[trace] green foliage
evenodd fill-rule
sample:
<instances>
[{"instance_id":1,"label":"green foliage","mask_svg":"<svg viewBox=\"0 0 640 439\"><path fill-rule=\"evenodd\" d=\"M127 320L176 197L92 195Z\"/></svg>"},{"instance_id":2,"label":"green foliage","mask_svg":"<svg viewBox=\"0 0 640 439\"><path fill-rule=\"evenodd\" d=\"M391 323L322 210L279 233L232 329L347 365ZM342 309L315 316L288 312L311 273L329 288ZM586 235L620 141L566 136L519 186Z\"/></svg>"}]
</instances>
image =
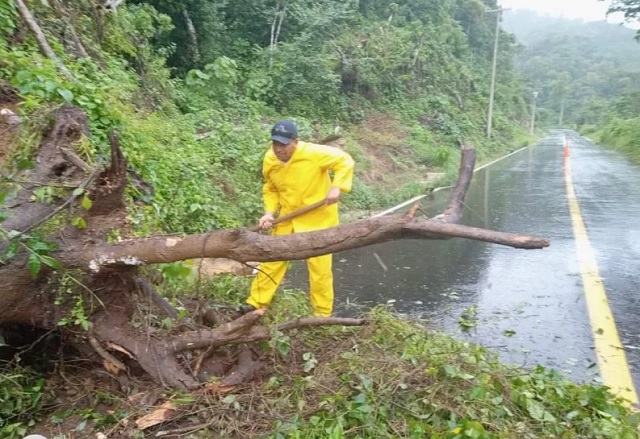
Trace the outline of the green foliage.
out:
<instances>
[{"instance_id":1,"label":"green foliage","mask_svg":"<svg viewBox=\"0 0 640 439\"><path fill-rule=\"evenodd\" d=\"M397 5L319 0L310 3L299 0L275 4L251 2L162 2L151 0L122 4L117 14L105 13L99 21L85 2L74 6L75 16L85 16L74 23L92 57L76 60L66 56L61 24L70 18L47 6L37 10L49 41L72 72L74 81L60 76L52 63L40 55L31 41L1 50L0 76L19 89L27 115L44 105L76 104L87 111L92 135L81 146L88 159L98 164L108 160L108 132L118 130L123 150L132 168L156 189L153 197L133 186L126 193L132 203L129 216L139 236L162 230L190 233L251 224L260 213L260 163L268 142L268 125L284 115L300 122L303 140L315 136L311 126L363 122L371 109L380 108L401 114L410 126L423 117L433 122L423 130L425 143L410 139L407 161L397 157L401 168L421 172L428 168L448 169L457 158L454 148L460 139L482 142L486 96L489 63L485 59L490 52L494 21L473 2L448 0L437 6L422 0ZM507 142L518 130L512 122L524 114L517 98L523 89L509 69L503 67L496 111L496 139ZM364 209L377 208L425 190L419 183L400 182L393 189L376 187L357 178L353 194L345 198L348 206ZM507 65L513 53L509 43L501 46L501 63ZM359 154L358 173L367 170L367 154ZM501 149L490 143L487 155L496 155ZM77 228L86 226L80 217L70 218ZM190 18L195 36L187 27ZM196 141L196 133L208 133Z\"/></svg>"},{"instance_id":2,"label":"green foliage","mask_svg":"<svg viewBox=\"0 0 640 439\"><path fill-rule=\"evenodd\" d=\"M249 225L257 216L260 208L261 184L260 168L262 156L266 150L268 138L257 121L248 120L242 125L232 123L224 113L210 112L213 123L209 136L199 141L194 140L194 120L187 117L175 117L170 120L158 113L143 120L131 120L126 122L122 140L127 158L133 167L140 170L142 177L156 189L151 205L139 206L131 213L132 222L140 226L140 232L146 233L144 226L170 230L177 232L201 232L221 228Z\"/></svg>"},{"instance_id":3,"label":"green foliage","mask_svg":"<svg viewBox=\"0 0 640 439\"><path fill-rule=\"evenodd\" d=\"M382 307L367 313L368 325L361 328L327 327L288 332L273 331L270 342L265 345L270 361L266 361L269 378L258 385L207 398L174 398L174 402L181 401L181 411L187 416L198 413L209 420L221 420L210 424L199 437L233 436L251 431L254 436L273 438L421 438L425 437L454 439L473 438L602 438L631 439L636 437L635 428L637 419L622 402L611 396L606 387L575 384L555 371L538 366L532 369L506 367L498 362L496 356L478 345L457 341L440 333L428 330L422 324L399 319ZM286 290L279 295L268 317L271 325L308 313L306 296ZM266 420L257 427L254 416L246 416L247 411L258 410Z\"/></svg>"},{"instance_id":4,"label":"green foliage","mask_svg":"<svg viewBox=\"0 0 640 439\"><path fill-rule=\"evenodd\" d=\"M365 335L366 343L350 342L354 349L335 353L332 361L327 359L313 371L315 377L332 390L323 395L317 409L307 416L300 413L292 416L288 422L277 424L278 431L273 438L368 437L498 438L553 437L634 438L634 426L628 422L629 410L609 395L606 388L575 384L555 372L539 366L531 370L504 368L490 353L475 345L458 342L440 334L426 331L419 325L398 320L379 308L371 313L371 331ZM300 383L312 399L319 397L314 378ZM327 373L337 381L326 382Z\"/></svg>"},{"instance_id":5,"label":"green foliage","mask_svg":"<svg viewBox=\"0 0 640 439\"><path fill-rule=\"evenodd\" d=\"M57 244L45 241L41 236L37 235L23 234L14 230L6 230L0 227L0 237L8 244L4 250L4 254L0 258L0 265L6 264L17 255L21 247L27 251L27 266L29 271L33 277L37 277L43 265L57 270L62 268L61 263L49 254L58 249Z\"/></svg>"},{"instance_id":6,"label":"green foliage","mask_svg":"<svg viewBox=\"0 0 640 439\"><path fill-rule=\"evenodd\" d=\"M462 330L468 330L476 327L477 323L477 305L473 305L462 312L462 313L459 319L459 324Z\"/></svg>"},{"instance_id":7,"label":"green foliage","mask_svg":"<svg viewBox=\"0 0 640 439\"><path fill-rule=\"evenodd\" d=\"M78 326L87 332L90 328L90 323L89 318L94 311L97 301L100 305L104 306L97 296L73 274L67 270L58 280L57 287L58 291L55 301L56 306L66 306L67 312L57 323L58 326L69 326L73 325Z\"/></svg>"},{"instance_id":8,"label":"green foliage","mask_svg":"<svg viewBox=\"0 0 640 439\"><path fill-rule=\"evenodd\" d=\"M16 366L9 369L5 367L0 367L0 439L18 439L24 437L41 416L40 411L44 392L45 379L22 367Z\"/></svg>"},{"instance_id":9,"label":"green foliage","mask_svg":"<svg viewBox=\"0 0 640 439\"><path fill-rule=\"evenodd\" d=\"M6 45L6 37L14 31L19 21L18 13L16 9L15 2L12 0L0 0L0 50L4 49Z\"/></svg>"},{"instance_id":10,"label":"green foliage","mask_svg":"<svg viewBox=\"0 0 640 439\"><path fill-rule=\"evenodd\" d=\"M74 75L77 80L72 82L58 75L54 65L50 62L33 53L12 49L6 53L5 68L0 68L0 77L9 81L20 93L24 100L23 108L28 114L45 105L56 104L72 104L81 108L87 113L92 131L91 141L101 151L106 151L107 146L108 132L119 127L120 123L119 114L113 110L111 106L114 102L114 90L125 93L127 89L127 83L118 83L106 74L95 64L89 60L85 60L74 65Z\"/></svg>"},{"instance_id":11,"label":"green foliage","mask_svg":"<svg viewBox=\"0 0 640 439\"><path fill-rule=\"evenodd\" d=\"M622 12L626 20L630 22L638 21L640 18L640 2L637 0L613 0L610 5L608 13ZM635 38L640 40L640 31L638 31Z\"/></svg>"},{"instance_id":12,"label":"green foliage","mask_svg":"<svg viewBox=\"0 0 640 439\"><path fill-rule=\"evenodd\" d=\"M635 163L640 163L640 117L629 119L623 119L615 118L607 124L602 127L600 131L594 133L597 140L627 155ZM588 136L589 130L584 130L583 134Z\"/></svg>"},{"instance_id":13,"label":"green foliage","mask_svg":"<svg viewBox=\"0 0 640 439\"><path fill-rule=\"evenodd\" d=\"M539 16L530 11L505 13L505 27L514 33L525 46L518 58L519 69L528 80L531 90L539 92L537 101L539 126L569 126L606 123L610 116L612 103L626 100L616 105L626 106L627 115L629 110L637 107L636 100L631 96L638 93L637 76L640 71L639 57L640 47L633 39L634 31L628 28L603 21L585 23L581 21Z\"/></svg>"}]
</instances>

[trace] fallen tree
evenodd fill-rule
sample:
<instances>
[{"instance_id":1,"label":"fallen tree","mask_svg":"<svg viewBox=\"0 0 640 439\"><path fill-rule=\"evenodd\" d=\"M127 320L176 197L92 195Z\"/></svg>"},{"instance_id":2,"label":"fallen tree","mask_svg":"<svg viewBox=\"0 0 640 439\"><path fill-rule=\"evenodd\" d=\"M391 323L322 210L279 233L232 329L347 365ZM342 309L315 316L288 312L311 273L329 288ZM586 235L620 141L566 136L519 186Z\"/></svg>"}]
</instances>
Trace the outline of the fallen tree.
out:
<instances>
[{"instance_id":1,"label":"fallen tree","mask_svg":"<svg viewBox=\"0 0 640 439\"><path fill-rule=\"evenodd\" d=\"M86 359L100 362L115 375L137 364L158 383L167 386L192 389L202 384L198 372L211 350L221 346L237 345L269 339L271 329L259 323L264 311L258 310L212 328L195 324L195 318L179 333L169 333L136 327L131 323L140 297L149 297L170 316L175 317L170 307L142 277L140 266L198 258L227 258L242 262L302 259L397 239L446 239L458 237L527 249L545 248L549 241L538 237L498 232L461 225L463 202L473 174L475 149L463 145L458 181L442 214L433 219L415 219L416 205L406 214L367 219L321 231L276 237L241 229L222 230L186 236L157 236L127 239L114 243L107 243L108 232L116 228L125 233L129 230L123 196L128 180L127 165L114 132L111 136L111 161L106 169L93 169L71 151L73 144L88 134L86 116L79 108L64 106L54 113L53 121L38 149L33 168L16 174L9 185L15 189L15 198L5 205L6 217L0 226L5 237L1 248L6 256L1 268L0 309L11 311L0 314L0 327L19 325L50 330L73 314L77 323L85 328L81 333L64 325L60 330ZM276 329L282 331L314 325L363 325L364 320L339 318L323 319L307 318L285 323ZM252 356L242 347L237 366L228 371L224 382L234 383L252 376ZM45 241L34 241L29 232L47 225L48 221L63 215L73 217L75 222L49 231ZM34 191L45 184L68 191L66 196L49 203L34 201ZM77 296L60 297L60 282L71 282L77 285L84 300L78 301Z\"/></svg>"}]
</instances>

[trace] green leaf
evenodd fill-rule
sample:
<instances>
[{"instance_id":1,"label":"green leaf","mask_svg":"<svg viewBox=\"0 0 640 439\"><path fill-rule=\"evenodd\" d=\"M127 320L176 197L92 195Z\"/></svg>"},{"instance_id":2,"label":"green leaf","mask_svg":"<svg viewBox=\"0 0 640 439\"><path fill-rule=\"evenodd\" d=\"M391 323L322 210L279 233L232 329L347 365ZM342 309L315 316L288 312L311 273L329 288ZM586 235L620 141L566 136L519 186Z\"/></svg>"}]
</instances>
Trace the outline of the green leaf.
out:
<instances>
[{"instance_id":1,"label":"green leaf","mask_svg":"<svg viewBox=\"0 0 640 439\"><path fill-rule=\"evenodd\" d=\"M201 79L207 80L210 79L210 75L207 74L199 70L195 69L193 71L196 76Z\"/></svg>"},{"instance_id":2,"label":"green leaf","mask_svg":"<svg viewBox=\"0 0 640 439\"><path fill-rule=\"evenodd\" d=\"M72 225L73 225L79 229L83 229L86 228L86 221L81 217L73 217L71 221Z\"/></svg>"},{"instance_id":3,"label":"green leaf","mask_svg":"<svg viewBox=\"0 0 640 439\"><path fill-rule=\"evenodd\" d=\"M361 404L365 402L366 400L366 396L362 393L360 393L354 397L353 400L355 402Z\"/></svg>"},{"instance_id":4,"label":"green leaf","mask_svg":"<svg viewBox=\"0 0 640 439\"><path fill-rule=\"evenodd\" d=\"M446 376L451 377L456 377L459 375L459 371L454 367L450 365L445 365L444 368L444 372Z\"/></svg>"},{"instance_id":5,"label":"green leaf","mask_svg":"<svg viewBox=\"0 0 640 439\"><path fill-rule=\"evenodd\" d=\"M80 187L78 187L73 191L72 195L77 197L78 196L82 195L84 192L84 188Z\"/></svg>"},{"instance_id":6,"label":"green leaf","mask_svg":"<svg viewBox=\"0 0 640 439\"><path fill-rule=\"evenodd\" d=\"M580 413L580 411L578 410L574 410L570 412L565 416L566 421L567 420L571 420L578 416Z\"/></svg>"},{"instance_id":7,"label":"green leaf","mask_svg":"<svg viewBox=\"0 0 640 439\"><path fill-rule=\"evenodd\" d=\"M541 421L555 421L555 417L550 413L546 410L543 404L535 400L528 400L527 405L527 409L531 417L536 420Z\"/></svg>"},{"instance_id":8,"label":"green leaf","mask_svg":"<svg viewBox=\"0 0 640 439\"><path fill-rule=\"evenodd\" d=\"M44 255L40 255L41 262L48 266L53 268L56 269L62 269L63 267L61 263L56 259L50 256Z\"/></svg>"},{"instance_id":9,"label":"green leaf","mask_svg":"<svg viewBox=\"0 0 640 439\"><path fill-rule=\"evenodd\" d=\"M17 241L13 241L7 248L4 257L3 256L4 261L7 261L13 258L17 253L19 246L19 242Z\"/></svg>"},{"instance_id":10,"label":"green leaf","mask_svg":"<svg viewBox=\"0 0 640 439\"><path fill-rule=\"evenodd\" d=\"M477 386L471 389L470 396L473 399L484 399L486 396L486 389L482 387Z\"/></svg>"},{"instance_id":11,"label":"green leaf","mask_svg":"<svg viewBox=\"0 0 640 439\"><path fill-rule=\"evenodd\" d=\"M363 375L360 375L359 377L363 387L365 390L369 390L372 388L373 384L373 380L367 376Z\"/></svg>"},{"instance_id":12,"label":"green leaf","mask_svg":"<svg viewBox=\"0 0 640 439\"><path fill-rule=\"evenodd\" d=\"M28 244L29 248L34 252L41 254L41 253L46 252L57 250L58 248L57 244L44 241L36 239L31 239Z\"/></svg>"},{"instance_id":13,"label":"green leaf","mask_svg":"<svg viewBox=\"0 0 640 439\"><path fill-rule=\"evenodd\" d=\"M31 169L35 167L35 163L33 160L29 159L20 159L17 163L16 165L18 169L23 170Z\"/></svg>"},{"instance_id":14,"label":"green leaf","mask_svg":"<svg viewBox=\"0 0 640 439\"><path fill-rule=\"evenodd\" d=\"M81 206L86 210L90 210L92 206L92 202L91 199L86 196L82 199Z\"/></svg>"},{"instance_id":15,"label":"green leaf","mask_svg":"<svg viewBox=\"0 0 640 439\"><path fill-rule=\"evenodd\" d=\"M73 94L70 90L62 88L57 88L57 92L66 102L71 103L73 100Z\"/></svg>"},{"instance_id":16,"label":"green leaf","mask_svg":"<svg viewBox=\"0 0 640 439\"><path fill-rule=\"evenodd\" d=\"M30 272L33 277L36 277L39 272L41 268L41 263L40 259L36 253L30 253L28 259L28 267Z\"/></svg>"}]
</instances>

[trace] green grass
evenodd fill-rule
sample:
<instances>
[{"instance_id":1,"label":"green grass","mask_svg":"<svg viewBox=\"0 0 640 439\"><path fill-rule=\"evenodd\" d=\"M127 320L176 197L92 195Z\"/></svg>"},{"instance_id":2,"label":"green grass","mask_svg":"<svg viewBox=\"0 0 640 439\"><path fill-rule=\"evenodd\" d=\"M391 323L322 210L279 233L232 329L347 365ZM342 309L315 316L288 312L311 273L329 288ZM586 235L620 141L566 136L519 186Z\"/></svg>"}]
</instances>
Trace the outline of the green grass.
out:
<instances>
[{"instance_id":1,"label":"green grass","mask_svg":"<svg viewBox=\"0 0 640 439\"><path fill-rule=\"evenodd\" d=\"M593 135L594 139L605 146L612 148L628 156L633 163L640 164L640 118L634 118L625 120L619 119L615 119L603 127L598 131L594 131L592 127L586 127L582 132L583 135Z\"/></svg>"},{"instance_id":2,"label":"green grass","mask_svg":"<svg viewBox=\"0 0 640 439\"><path fill-rule=\"evenodd\" d=\"M45 381L43 377L27 368L15 364L9 365L0 363L0 439L17 439L25 436L29 427L33 426L43 413L41 407Z\"/></svg>"}]
</instances>

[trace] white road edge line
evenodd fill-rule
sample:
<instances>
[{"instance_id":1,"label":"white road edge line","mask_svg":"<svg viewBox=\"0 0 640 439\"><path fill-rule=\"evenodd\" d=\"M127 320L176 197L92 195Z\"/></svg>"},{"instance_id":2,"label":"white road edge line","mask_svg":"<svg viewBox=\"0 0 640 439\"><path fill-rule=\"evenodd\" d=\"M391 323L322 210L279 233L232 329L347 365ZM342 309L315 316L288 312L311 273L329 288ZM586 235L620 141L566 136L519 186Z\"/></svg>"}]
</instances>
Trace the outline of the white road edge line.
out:
<instances>
[{"instance_id":1,"label":"white road edge line","mask_svg":"<svg viewBox=\"0 0 640 439\"><path fill-rule=\"evenodd\" d=\"M412 198L402 203L392 207L382 212L380 212L370 216L370 218L374 218L383 216L393 212L399 209L426 197L429 194L424 194ZM497 159L491 162L474 169L474 173L484 168L494 164L526 149L532 146L526 146L519 149ZM433 190L432 193L438 192L438 191L455 187L452 185L447 186L438 187Z\"/></svg>"}]
</instances>

